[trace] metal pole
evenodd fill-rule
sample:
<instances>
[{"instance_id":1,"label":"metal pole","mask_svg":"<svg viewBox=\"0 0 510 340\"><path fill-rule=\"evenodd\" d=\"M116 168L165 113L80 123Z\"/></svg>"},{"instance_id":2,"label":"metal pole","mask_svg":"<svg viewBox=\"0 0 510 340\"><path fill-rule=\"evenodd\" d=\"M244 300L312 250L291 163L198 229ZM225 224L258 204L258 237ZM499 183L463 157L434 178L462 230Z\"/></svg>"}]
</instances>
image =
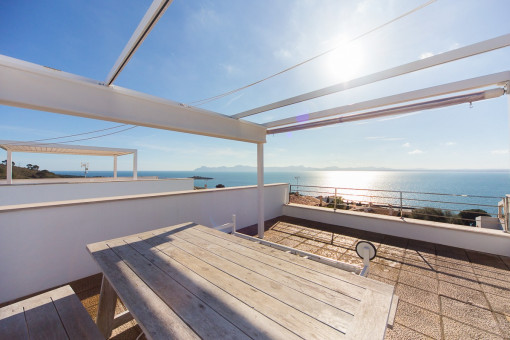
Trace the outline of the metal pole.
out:
<instances>
[{"instance_id":1,"label":"metal pole","mask_svg":"<svg viewBox=\"0 0 510 340\"><path fill-rule=\"evenodd\" d=\"M114 165L113 163L114 167L114 179L117 179L117 155L114 155Z\"/></svg>"},{"instance_id":2,"label":"metal pole","mask_svg":"<svg viewBox=\"0 0 510 340\"><path fill-rule=\"evenodd\" d=\"M235 234L236 232L236 216L234 213L232 216L232 234Z\"/></svg>"},{"instance_id":3,"label":"metal pole","mask_svg":"<svg viewBox=\"0 0 510 340\"><path fill-rule=\"evenodd\" d=\"M337 209L337 188L335 188L335 192L334 203L334 211L338 210Z\"/></svg>"},{"instance_id":4,"label":"metal pole","mask_svg":"<svg viewBox=\"0 0 510 340\"><path fill-rule=\"evenodd\" d=\"M508 233L509 231L509 226L510 220L509 222L510 214L510 210L509 212L510 206L510 201L508 196L505 196L504 201L504 231Z\"/></svg>"},{"instance_id":5,"label":"metal pole","mask_svg":"<svg viewBox=\"0 0 510 340\"><path fill-rule=\"evenodd\" d=\"M12 153L11 151L7 151L7 161L6 168L7 166L6 180L7 184L12 184Z\"/></svg>"},{"instance_id":6,"label":"metal pole","mask_svg":"<svg viewBox=\"0 0 510 340\"><path fill-rule=\"evenodd\" d=\"M133 180L137 180L137 152L136 150L133 154Z\"/></svg>"},{"instance_id":7,"label":"metal pole","mask_svg":"<svg viewBox=\"0 0 510 340\"><path fill-rule=\"evenodd\" d=\"M258 237L262 239L264 236L264 224L265 220L264 215L264 175L263 152L263 143L257 143L257 177L258 189L257 193L258 197Z\"/></svg>"},{"instance_id":8,"label":"metal pole","mask_svg":"<svg viewBox=\"0 0 510 340\"><path fill-rule=\"evenodd\" d=\"M400 217L403 218L403 195L401 190L400 193Z\"/></svg>"}]
</instances>

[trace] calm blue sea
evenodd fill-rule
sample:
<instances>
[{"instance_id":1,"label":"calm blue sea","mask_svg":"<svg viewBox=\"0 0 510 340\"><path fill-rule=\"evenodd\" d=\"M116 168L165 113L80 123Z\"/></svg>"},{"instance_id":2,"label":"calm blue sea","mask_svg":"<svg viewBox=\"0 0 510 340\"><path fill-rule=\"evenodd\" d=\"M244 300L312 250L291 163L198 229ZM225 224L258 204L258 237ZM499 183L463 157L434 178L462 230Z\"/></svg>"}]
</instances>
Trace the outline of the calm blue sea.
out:
<instances>
[{"instance_id":1,"label":"calm blue sea","mask_svg":"<svg viewBox=\"0 0 510 340\"><path fill-rule=\"evenodd\" d=\"M302 185L345 188L340 190L338 194L350 200L361 201L370 201L374 203L390 203L395 205L399 204L400 191L404 191L403 196L403 204L410 207L429 206L453 209L481 208L492 213L496 212L496 206L503 196L510 193L510 171L490 171L484 172L462 171L307 171L305 172L266 172L264 176L265 183L289 183L293 185L300 184L297 189L300 193L314 196L332 194L334 190L328 189L306 188ZM203 187L206 183L209 188L213 188L218 184L222 184L227 187L253 185L257 184L257 176L255 172L205 172L183 171L139 171L138 176L157 176L161 178L178 178L196 176L211 177L211 180L195 180L195 185ZM113 176L113 171L90 171L88 176ZM81 171L55 171L60 174L83 175ZM459 196L425 195L412 192L429 193L454 194ZM131 171L119 171L119 176L133 176ZM449 205L443 202L465 202L462 206L453 204ZM380 193L361 189L386 190ZM480 196L491 196L489 197L464 197L459 195ZM294 186L292 190L297 191Z\"/></svg>"}]
</instances>

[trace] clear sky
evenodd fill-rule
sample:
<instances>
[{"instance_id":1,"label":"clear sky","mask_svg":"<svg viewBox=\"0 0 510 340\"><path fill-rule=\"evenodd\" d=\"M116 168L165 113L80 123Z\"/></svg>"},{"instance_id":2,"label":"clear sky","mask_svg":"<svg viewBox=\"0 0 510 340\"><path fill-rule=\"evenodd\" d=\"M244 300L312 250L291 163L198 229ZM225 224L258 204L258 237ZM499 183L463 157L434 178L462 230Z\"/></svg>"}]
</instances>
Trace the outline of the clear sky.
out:
<instances>
[{"instance_id":1,"label":"clear sky","mask_svg":"<svg viewBox=\"0 0 510 340\"><path fill-rule=\"evenodd\" d=\"M175 0L114 83L119 86L184 103L189 103L240 87L302 61L351 39L422 4L426 0L364 0L242 1L238 0L192 1ZM508 95L496 99L435 110L384 119L379 119L269 136L265 149L265 166L302 165L316 167L338 166L347 167L429 168L433 169L488 168L508 169L510 164L509 144ZM202 107L228 115L446 51L509 33L510 0L438 0L431 5L312 62L255 86ZM36 63L97 80L104 80L150 4L150 0L63 0L57 1L1 0L0 5L0 54ZM72 144L139 149L139 170L190 170L202 166L256 165L256 145L141 127L128 131ZM259 123L497 72L510 70L510 47L471 58L254 116L246 119ZM118 126L113 123L0 105L0 139L19 140L35 140L76 134ZM80 162L90 162L90 170L111 170L111 159L97 157L27 154L16 153L13 160L22 166L31 163L50 170L80 170ZM119 169L131 170L131 157L119 157ZM54 141L58 142L95 136L120 130L116 129ZM0 149L0 157L5 160L5 152Z\"/></svg>"}]
</instances>

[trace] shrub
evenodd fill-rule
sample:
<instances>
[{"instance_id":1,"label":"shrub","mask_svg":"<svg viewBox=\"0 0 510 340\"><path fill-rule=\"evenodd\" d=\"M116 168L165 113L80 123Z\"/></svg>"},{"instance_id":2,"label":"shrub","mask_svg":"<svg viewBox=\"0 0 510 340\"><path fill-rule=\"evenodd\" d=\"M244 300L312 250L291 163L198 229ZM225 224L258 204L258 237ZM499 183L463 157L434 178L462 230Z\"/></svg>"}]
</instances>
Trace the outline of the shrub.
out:
<instances>
[{"instance_id":1,"label":"shrub","mask_svg":"<svg viewBox=\"0 0 510 340\"><path fill-rule=\"evenodd\" d=\"M451 223L452 218L452 214L448 211L443 211L442 209L429 207L422 207L424 208L414 209L411 214L411 218L431 221L447 223Z\"/></svg>"},{"instance_id":2,"label":"shrub","mask_svg":"<svg viewBox=\"0 0 510 340\"><path fill-rule=\"evenodd\" d=\"M336 208L338 209L345 210L349 210L349 205L345 202L344 201L342 197L337 197L336 200ZM335 200L333 197L327 205L328 208L335 208Z\"/></svg>"},{"instance_id":3,"label":"shrub","mask_svg":"<svg viewBox=\"0 0 510 340\"><path fill-rule=\"evenodd\" d=\"M225 188L225 185L221 184L217 184L216 187L217 188Z\"/></svg>"},{"instance_id":4,"label":"shrub","mask_svg":"<svg viewBox=\"0 0 510 340\"><path fill-rule=\"evenodd\" d=\"M462 210L458 215L460 224L471 226L475 226L476 224L476 217L481 216L491 216L486 211L479 209L470 209L466 210Z\"/></svg>"}]
</instances>

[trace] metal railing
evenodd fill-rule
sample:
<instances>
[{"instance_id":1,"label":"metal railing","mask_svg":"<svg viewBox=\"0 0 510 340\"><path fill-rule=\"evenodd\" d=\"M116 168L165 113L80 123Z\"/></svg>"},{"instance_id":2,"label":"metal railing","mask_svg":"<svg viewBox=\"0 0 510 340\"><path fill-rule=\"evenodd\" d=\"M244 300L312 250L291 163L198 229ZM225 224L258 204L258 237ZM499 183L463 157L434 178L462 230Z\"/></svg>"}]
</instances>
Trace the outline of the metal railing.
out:
<instances>
[{"instance_id":1,"label":"metal railing","mask_svg":"<svg viewBox=\"0 0 510 340\"><path fill-rule=\"evenodd\" d=\"M508 232L508 197L439 193L389 190L353 188L344 188L303 185L290 185L290 202L297 201L299 196L309 196L318 198L320 205L334 209L352 210L384 214L388 215L414 218L433 221L474 226L476 224L475 220L476 216L498 217L504 230Z\"/></svg>"}]
</instances>

